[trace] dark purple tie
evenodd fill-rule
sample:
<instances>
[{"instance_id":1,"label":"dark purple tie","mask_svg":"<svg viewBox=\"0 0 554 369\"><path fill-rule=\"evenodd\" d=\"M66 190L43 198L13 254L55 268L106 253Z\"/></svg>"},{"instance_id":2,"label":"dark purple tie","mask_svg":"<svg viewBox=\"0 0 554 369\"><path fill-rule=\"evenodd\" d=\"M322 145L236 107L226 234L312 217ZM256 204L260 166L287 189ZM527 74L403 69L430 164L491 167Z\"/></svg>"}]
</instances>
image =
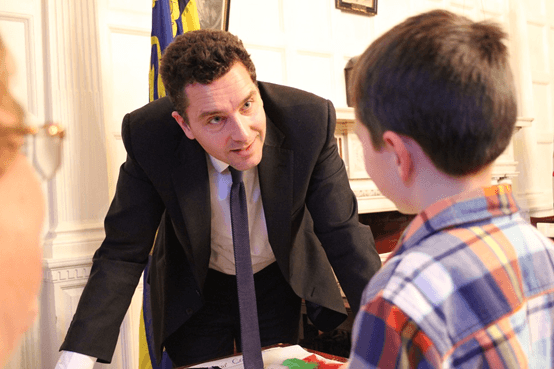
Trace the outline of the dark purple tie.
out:
<instances>
[{"instance_id":1,"label":"dark purple tie","mask_svg":"<svg viewBox=\"0 0 554 369\"><path fill-rule=\"evenodd\" d=\"M235 262L240 319L243 360L245 369L263 369L263 364L260 339L254 282L250 250L247 205L244 183L242 180L243 173L229 166L232 177L232 184L230 196L230 206Z\"/></svg>"}]
</instances>

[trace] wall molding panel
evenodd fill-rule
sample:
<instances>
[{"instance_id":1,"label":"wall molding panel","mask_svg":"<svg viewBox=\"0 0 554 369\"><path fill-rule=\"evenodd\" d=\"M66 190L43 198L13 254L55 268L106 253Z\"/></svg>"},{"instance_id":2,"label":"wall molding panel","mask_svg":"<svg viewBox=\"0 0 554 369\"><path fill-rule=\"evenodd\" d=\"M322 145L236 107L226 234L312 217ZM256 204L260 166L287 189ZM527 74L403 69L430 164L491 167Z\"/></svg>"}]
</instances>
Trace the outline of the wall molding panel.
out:
<instances>
[{"instance_id":1,"label":"wall molding panel","mask_svg":"<svg viewBox=\"0 0 554 369\"><path fill-rule=\"evenodd\" d=\"M17 77L24 79L24 85L14 86L16 95L27 109L27 113L31 115L31 118L37 119L39 112L38 98L37 94L39 87L37 83L39 76L37 75L35 46L34 32L35 16L31 14L21 14L2 12L0 10L0 29L4 29L9 27L14 24L20 24L23 29L22 35L16 34L5 35L3 41L12 53L17 52L21 54L16 58L20 60L21 58L26 62L17 65ZM17 48L12 45L16 42L20 44ZM23 90L19 96L17 94L19 88ZM23 39L21 43L20 37Z\"/></svg>"}]
</instances>

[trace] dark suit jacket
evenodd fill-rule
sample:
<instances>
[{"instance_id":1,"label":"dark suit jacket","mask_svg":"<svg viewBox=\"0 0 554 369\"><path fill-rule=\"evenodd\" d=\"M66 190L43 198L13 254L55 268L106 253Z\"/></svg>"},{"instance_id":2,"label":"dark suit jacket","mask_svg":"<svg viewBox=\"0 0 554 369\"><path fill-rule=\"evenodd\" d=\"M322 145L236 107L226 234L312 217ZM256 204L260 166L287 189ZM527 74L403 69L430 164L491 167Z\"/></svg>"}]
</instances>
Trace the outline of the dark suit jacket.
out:
<instances>
[{"instance_id":1,"label":"dark suit jacket","mask_svg":"<svg viewBox=\"0 0 554 369\"><path fill-rule=\"evenodd\" d=\"M150 277L154 336L158 357L164 340L202 306L203 286L208 267L210 252L210 201L206 154L198 142L189 140L171 116L174 107L167 98L162 98L126 115L123 121L122 136L128 156L121 168L115 196L105 220L106 239L95 254L90 276L61 349L78 352L96 357L102 362L110 362L117 340L119 328L155 240ZM346 311L334 275L334 271L354 311L358 310L362 291L370 278L380 268L380 262L369 227L359 224L356 199L350 188L344 164L338 153L335 137L335 111L330 102L314 95L287 87L259 82L259 86L267 118L267 130L262 159L258 167L261 192L270 243L282 273L299 296L324 308L313 322L326 329L334 327L346 317Z\"/></svg>"}]
</instances>

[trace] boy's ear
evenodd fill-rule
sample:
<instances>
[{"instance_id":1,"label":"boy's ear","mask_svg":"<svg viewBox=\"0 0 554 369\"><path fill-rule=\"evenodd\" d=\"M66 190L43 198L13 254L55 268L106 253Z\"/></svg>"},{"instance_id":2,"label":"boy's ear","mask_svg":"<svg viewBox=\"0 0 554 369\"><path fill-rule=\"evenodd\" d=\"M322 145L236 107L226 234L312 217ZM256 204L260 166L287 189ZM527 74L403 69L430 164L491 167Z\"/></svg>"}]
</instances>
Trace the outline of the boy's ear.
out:
<instances>
[{"instance_id":1,"label":"boy's ear","mask_svg":"<svg viewBox=\"0 0 554 369\"><path fill-rule=\"evenodd\" d=\"M383 138L385 145L394 157L396 166L395 169L400 179L406 184L411 182L414 172L414 163L412 154L405 138L394 132L390 131L386 131L383 135Z\"/></svg>"},{"instance_id":2,"label":"boy's ear","mask_svg":"<svg viewBox=\"0 0 554 369\"><path fill-rule=\"evenodd\" d=\"M172 111L172 116L176 121L189 139L194 140L194 135L189 126L184 119L177 111Z\"/></svg>"}]
</instances>

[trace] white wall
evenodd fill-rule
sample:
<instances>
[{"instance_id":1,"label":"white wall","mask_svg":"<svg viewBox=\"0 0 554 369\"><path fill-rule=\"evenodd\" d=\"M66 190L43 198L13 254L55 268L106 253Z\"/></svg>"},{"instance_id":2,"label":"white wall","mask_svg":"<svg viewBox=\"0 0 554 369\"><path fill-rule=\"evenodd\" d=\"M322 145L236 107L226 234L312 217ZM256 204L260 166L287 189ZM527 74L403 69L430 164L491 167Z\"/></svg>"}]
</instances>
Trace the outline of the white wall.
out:
<instances>
[{"instance_id":1,"label":"white wall","mask_svg":"<svg viewBox=\"0 0 554 369\"><path fill-rule=\"evenodd\" d=\"M44 184L48 202L48 219L45 228L45 273L40 320L27 336L20 351L15 356L10 368L51 368L58 357L57 349L64 335L89 272L91 255L101 242L103 235L102 221L113 193L119 166L126 156L119 137L122 115L148 102L148 67L150 48L151 0L0 0L0 33L17 60L18 72L14 80L14 92L35 121L55 120L66 126L68 131L62 168L53 180ZM446 8L478 20L492 18L501 23L511 35L510 45L520 97L520 115L533 121L531 127L516 132L514 145L519 174L514 184L523 205L539 216L552 210L552 141L554 125L554 3L550 0L380 0L376 17L345 13L335 8L335 0L231 0L230 31L242 38L257 66L259 79L302 88L330 99L338 109L346 107L343 67L350 58L361 53L373 39L407 16L432 8ZM136 368L138 315L140 311L140 289L122 329L122 336L112 365L96 367Z\"/></svg>"}]
</instances>

